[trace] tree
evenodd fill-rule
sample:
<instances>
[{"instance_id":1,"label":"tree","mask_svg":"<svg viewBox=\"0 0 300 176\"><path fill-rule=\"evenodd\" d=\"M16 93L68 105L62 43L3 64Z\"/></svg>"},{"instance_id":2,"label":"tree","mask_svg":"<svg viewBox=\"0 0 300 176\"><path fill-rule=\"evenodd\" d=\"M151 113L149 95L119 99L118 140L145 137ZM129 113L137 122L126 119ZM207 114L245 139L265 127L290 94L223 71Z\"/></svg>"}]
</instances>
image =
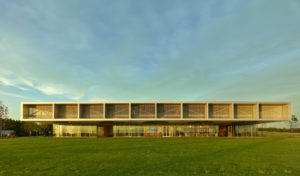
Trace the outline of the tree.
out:
<instances>
[{"instance_id":1,"label":"tree","mask_svg":"<svg viewBox=\"0 0 300 176\"><path fill-rule=\"evenodd\" d=\"M1 100L0 102L0 128L1 138L2 136L2 130L5 130L5 121L8 117L8 107L5 106L2 102Z\"/></svg>"},{"instance_id":2,"label":"tree","mask_svg":"<svg viewBox=\"0 0 300 176\"><path fill-rule=\"evenodd\" d=\"M30 136L36 131L36 126L34 122L25 122L23 126L26 133L28 133L29 137Z\"/></svg>"},{"instance_id":3,"label":"tree","mask_svg":"<svg viewBox=\"0 0 300 176\"><path fill-rule=\"evenodd\" d=\"M0 136L3 137L2 134L2 130L14 130L17 136L33 136L31 135L37 136L41 135L46 136L52 135L52 131L53 127L52 124L45 123L29 122L23 122L19 120L16 120L8 118L9 110L8 112L8 107L6 107L0 100Z\"/></svg>"},{"instance_id":4,"label":"tree","mask_svg":"<svg viewBox=\"0 0 300 176\"><path fill-rule=\"evenodd\" d=\"M292 131L294 126L296 126L298 122L298 117L297 119L296 115L292 115L292 117L290 121L289 122L291 132Z\"/></svg>"}]
</instances>

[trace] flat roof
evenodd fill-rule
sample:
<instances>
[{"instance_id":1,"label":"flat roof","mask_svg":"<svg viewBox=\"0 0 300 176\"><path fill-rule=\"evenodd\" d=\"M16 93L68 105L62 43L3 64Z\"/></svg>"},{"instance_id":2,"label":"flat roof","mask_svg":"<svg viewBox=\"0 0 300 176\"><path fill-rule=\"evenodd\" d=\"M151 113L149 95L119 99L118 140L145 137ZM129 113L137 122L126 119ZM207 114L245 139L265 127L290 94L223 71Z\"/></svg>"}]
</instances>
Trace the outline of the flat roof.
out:
<instances>
[{"instance_id":1,"label":"flat roof","mask_svg":"<svg viewBox=\"0 0 300 176\"><path fill-rule=\"evenodd\" d=\"M205 103L212 104L219 104L217 103L224 104L233 104L231 103L238 104L236 103L245 104L290 104L290 102L274 101L73 101L69 102L21 102L21 104L81 104L106 103L106 104L111 103L200 103L207 104Z\"/></svg>"}]
</instances>

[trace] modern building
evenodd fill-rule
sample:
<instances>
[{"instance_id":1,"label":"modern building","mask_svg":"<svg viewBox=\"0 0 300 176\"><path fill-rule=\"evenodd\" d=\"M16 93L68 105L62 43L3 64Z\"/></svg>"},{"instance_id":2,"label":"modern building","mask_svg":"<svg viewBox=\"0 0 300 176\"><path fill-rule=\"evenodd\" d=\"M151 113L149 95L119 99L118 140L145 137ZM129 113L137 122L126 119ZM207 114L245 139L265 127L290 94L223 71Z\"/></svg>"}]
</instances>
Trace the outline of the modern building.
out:
<instances>
[{"instance_id":1,"label":"modern building","mask_svg":"<svg viewBox=\"0 0 300 176\"><path fill-rule=\"evenodd\" d=\"M277 122L290 120L291 116L290 106L290 102L183 102L180 101L176 102L25 102L21 103L21 121L44 122L53 123L53 134L58 137L160 137L183 137L218 136L256 136L257 124L269 122Z\"/></svg>"}]
</instances>

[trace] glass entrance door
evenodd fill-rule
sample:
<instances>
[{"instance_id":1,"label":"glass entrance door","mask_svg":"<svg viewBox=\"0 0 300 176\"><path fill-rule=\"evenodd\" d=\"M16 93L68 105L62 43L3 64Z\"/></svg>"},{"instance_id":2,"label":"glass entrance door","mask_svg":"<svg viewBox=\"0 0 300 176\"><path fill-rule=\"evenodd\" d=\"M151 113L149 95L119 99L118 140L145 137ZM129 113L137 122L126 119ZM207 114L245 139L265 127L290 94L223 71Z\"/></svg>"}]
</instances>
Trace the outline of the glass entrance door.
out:
<instances>
[{"instance_id":1,"label":"glass entrance door","mask_svg":"<svg viewBox=\"0 0 300 176\"><path fill-rule=\"evenodd\" d=\"M225 137L226 135L226 128L228 128L224 125L220 125L219 128L219 136L221 137Z\"/></svg>"}]
</instances>

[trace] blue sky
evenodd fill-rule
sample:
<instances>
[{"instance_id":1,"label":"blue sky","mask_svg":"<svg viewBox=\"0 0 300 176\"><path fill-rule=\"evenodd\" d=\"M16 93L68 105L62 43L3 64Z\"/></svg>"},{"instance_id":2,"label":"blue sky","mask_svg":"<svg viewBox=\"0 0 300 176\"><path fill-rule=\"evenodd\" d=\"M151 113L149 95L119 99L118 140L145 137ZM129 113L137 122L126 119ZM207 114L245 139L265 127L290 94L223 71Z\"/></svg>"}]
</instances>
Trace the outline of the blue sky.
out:
<instances>
[{"instance_id":1,"label":"blue sky","mask_svg":"<svg viewBox=\"0 0 300 176\"><path fill-rule=\"evenodd\" d=\"M227 101L291 101L293 113L300 116L300 1L293 0L245 1L190 1L158 0L148 1L144 0L96 1L53 0L43 1L36 0L16 1L0 0L0 100L9 107L11 118L20 119L20 101L85 101L150 100Z\"/></svg>"}]
</instances>

